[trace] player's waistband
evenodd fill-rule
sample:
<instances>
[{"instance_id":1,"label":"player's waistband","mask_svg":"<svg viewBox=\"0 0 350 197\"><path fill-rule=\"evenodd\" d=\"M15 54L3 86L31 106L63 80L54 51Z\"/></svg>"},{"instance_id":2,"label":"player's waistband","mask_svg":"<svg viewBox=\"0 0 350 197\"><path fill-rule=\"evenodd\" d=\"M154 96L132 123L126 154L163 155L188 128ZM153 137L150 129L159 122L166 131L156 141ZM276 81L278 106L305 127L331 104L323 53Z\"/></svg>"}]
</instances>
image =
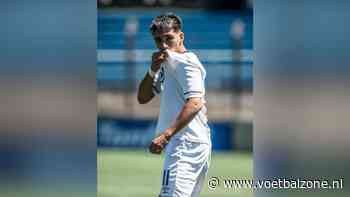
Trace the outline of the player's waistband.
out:
<instances>
[{"instance_id":1,"label":"player's waistband","mask_svg":"<svg viewBox=\"0 0 350 197\"><path fill-rule=\"evenodd\" d=\"M208 136L208 140L200 139L194 139L184 135L180 136L175 136L170 140L176 140L186 142L198 143L202 144L206 144L211 146L211 143L210 136Z\"/></svg>"}]
</instances>

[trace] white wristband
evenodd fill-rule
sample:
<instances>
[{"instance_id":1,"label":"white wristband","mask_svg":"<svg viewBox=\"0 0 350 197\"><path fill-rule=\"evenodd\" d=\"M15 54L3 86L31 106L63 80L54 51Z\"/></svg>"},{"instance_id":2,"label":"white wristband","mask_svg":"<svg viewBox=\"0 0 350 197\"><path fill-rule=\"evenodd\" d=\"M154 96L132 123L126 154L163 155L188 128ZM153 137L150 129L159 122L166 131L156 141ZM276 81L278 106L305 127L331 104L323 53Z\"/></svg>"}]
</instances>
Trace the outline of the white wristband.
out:
<instances>
[{"instance_id":1,"label":"white wristband","mask_svg":"<svg viewBox=\"0 0 350 197\"><path fill-rule=\"evenodd\" d=\"M150 68L149 67L148 74L153 78L154 78L156 73L157 72L155 72Z\"/></svg>"}]
</instances>

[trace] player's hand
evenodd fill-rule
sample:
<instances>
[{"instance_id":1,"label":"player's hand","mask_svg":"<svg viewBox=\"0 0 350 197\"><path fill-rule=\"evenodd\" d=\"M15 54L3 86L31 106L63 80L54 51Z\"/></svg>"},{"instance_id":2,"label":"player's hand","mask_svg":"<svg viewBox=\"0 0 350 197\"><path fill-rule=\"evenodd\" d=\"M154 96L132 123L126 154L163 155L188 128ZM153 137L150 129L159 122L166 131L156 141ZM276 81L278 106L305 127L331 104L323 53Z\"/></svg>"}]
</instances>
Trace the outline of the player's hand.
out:
<instances>
[{"instance_id":1,"label":"player's hand","mask_svg":"<svg viewBox=\"0 0 350 197\"><path fill-rule=\"evenodd\" d=\"M155 72L157 72L159 70L161 63L163 63L166 59L168 57L168 53L164 50L158 52L156 52L152 54L152 60L151 69Z\"/></svg>"},{"instance_id":2,"label":"player's hand","mask_svg":"<svg viewBox=\"0 0 350 197\"><path fill-rule=\"evenodd\" d=\"M165 147L168 142L166 135L163 133L159 135L159 136L152 140L152 141L149 147L149 151L154 154L160 154Z\"/></svg>"}]
</instances>

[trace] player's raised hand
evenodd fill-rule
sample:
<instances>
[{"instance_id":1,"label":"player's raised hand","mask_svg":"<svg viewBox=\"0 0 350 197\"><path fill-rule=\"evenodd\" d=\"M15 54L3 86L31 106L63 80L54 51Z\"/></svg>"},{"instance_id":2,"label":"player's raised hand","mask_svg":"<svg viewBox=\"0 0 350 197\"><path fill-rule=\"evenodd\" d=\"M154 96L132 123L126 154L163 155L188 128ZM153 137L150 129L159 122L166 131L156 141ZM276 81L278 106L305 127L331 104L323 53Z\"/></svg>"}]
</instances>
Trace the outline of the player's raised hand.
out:
<instances>
[{"instance_id":1,"label":"player's raised hand","mask_svg":"<svg viewBox=\"0 0 350 197\"><path fill-rule=\"evenodd\" d=\"M155 72L157 72L159 70L161 63L165 61L168 56L167 52L165 50L161 50L163 51L156 52L152 54L152 60L151 69Z\"/></svg>"},{"instance_id":2,"label":"player's raised hand","mask_svg":"<svg viewBox=\"0 0 350 197\"><path fill-rule=\"evenodd\" d=\"M160 154L165 147L168 142L168 141L165 135L164 134L160 134L159 136L152 140L152 141L149 147L149 151L154 154Z\"/></svg>"}]
</instances>

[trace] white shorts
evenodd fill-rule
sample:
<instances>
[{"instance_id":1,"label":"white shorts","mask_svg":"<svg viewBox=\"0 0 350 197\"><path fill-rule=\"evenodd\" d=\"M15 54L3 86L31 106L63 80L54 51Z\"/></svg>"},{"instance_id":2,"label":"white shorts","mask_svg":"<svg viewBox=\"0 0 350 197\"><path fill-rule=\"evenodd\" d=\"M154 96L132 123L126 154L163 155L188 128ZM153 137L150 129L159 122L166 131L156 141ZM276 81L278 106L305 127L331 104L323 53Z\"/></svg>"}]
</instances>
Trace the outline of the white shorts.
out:
<instances>
[{"instance_id":1,"label":"white shorts","mask_svg":"<svg viewBox=\"0 0 350 197\"><path fill-rule=\"evenodd\" d=\"M195 197L199 196L200 191L203 185L209 167L211 151L211 145L203 143L192 142L185 140L174 139L170 141L166 147L165 154L165 159L163 168L162 185L161 191L159 197Z\"/></svg>"}]
</instances>

